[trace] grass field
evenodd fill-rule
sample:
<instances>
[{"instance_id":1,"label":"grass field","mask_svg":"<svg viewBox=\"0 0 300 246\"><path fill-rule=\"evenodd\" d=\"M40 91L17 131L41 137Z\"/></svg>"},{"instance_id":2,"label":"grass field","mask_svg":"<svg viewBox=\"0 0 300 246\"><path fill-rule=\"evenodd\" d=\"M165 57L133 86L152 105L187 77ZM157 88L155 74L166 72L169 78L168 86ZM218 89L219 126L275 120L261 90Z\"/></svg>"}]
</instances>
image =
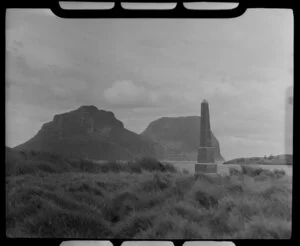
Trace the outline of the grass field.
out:
<instances>
[{"instance_id":1,"label":"grass field","mask_svg":"<svg viewBox=\"0 0 300 246\"><path fill-rule=\"evenodd\" d=\"M35 163L34 169L30 167L30 160L25 163L15 165L6 176L6 233L8 237L42 237L97 238L176 239L266 238L285 239L291 237L291 217L292 189L291 178L282 171L268 171L244 167L240 170L231 169L230 174L226 176L211 176L201 175L195 176L186 172L177 171L172 165L164 165L152 159L142 159L126 164L110 163L96 164L90 161L79 160L67 161L55 157L56 165L47 162L31 161Z\"/></svg>"}]
</instances>

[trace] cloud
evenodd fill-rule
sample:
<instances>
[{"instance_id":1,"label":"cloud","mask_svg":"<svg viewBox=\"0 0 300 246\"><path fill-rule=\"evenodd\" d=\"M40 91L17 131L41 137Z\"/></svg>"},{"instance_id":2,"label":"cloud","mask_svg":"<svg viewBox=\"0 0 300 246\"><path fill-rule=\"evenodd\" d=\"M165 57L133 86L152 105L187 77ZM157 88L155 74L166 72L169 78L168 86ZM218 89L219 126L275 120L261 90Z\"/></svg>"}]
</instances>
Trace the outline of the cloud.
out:
<instances>
[{"instance_id":1,"label":"cloud","mask_svg":"<svg viewBox=\"0 0 300 246\"><path fill-rule=\"evenodd\" d=\"M125 107L137 108L152 107L156 105L158 101L158 98L156 94L143 86L135 85L132 81L128 80L124 80L120 81L115 81L109 88L105 89L103 95L109 103L120 106Z\"/></svg>"},{"instance_id":2,"label":"cloud","mask_svg":"<svg viewBox=\"0 0 300 246\"><path fill-rule=\"evenodd\" d=\"M240 94L240 90L236 87L230 82L224 81L224 78L220 77L216 77L214 78L208 78L204 80L199 83L199 91L202 91L204 97L209 98L213 96L217 96L228 97L236 96Z\"/></svg>"},{"instance_id":3,"label":"cloud","mask_svg":"<svg viewBox=\"0 0 300 246\"><path fill-rule=\"evenodd\" d=\"M221 152L226 160L229 160L235 158L241 157L262 156L272 154L280 154L285 153L285 144L282 138L278 141L259 139L251 139L244 137L233 136L227 135L229 136L219 136L218 138L221 148Z\"/></svg>"},{"instance_id":4,"label":"cloud","mask_svg":"<svg viewBox=\"0 0 300 246\"><path fill-rule=\"evenodd\" d=\"M39 26L34 30L29 23L25 22L16 27L6 30L6 49L12 52L16 55L21 57L27 61L29 66L33 68L42 68L46 67L50 65L56 65L62 67L69 67L69 62L64 52L60 52L54 47L50 45L48 40L51 40L51 33L43 33L40 29L41 27Z\"/></svg>"},{"instance_id":5,"label":"cloud","mask_svg":"<svg viewBox=\"0 0 300 246\"><path fill-rule=\"evenodd\" d=\"M55 113L73 109L84 104L91 104L103 109L112 110L132 131L141 131L151 121L163 116L200 115L200 103L204 97L210 102L210 109L212 130L220 141L222 154L226 156L259 155L265 152L273 153L282 151L282 137L288 129L291 140L292 135L290 123L286 124L285 117L291 119L292 111L286 112L285 105L292 94L286 95L285 91L293 80L292 40L293 26L292 13L281 10L251 10L241 17L224 21L212 20L145 20L137 22L133 20L67 20L50 16L51 12L42 10L13 10L7 15L6 38L6 64L7 102L15 103L8 111L11 124L10 129L11 138L19 143L22 135L23 141L40 128L41 121L32 116L39 114L51 118ZM36 104L41 110L26 108L35 106ZM23 109L16 113L9 113L18 109ZM274 145L266 143L274 141ZM230 138L236 136L240 138Z\"/></svg>"}]
</instances>

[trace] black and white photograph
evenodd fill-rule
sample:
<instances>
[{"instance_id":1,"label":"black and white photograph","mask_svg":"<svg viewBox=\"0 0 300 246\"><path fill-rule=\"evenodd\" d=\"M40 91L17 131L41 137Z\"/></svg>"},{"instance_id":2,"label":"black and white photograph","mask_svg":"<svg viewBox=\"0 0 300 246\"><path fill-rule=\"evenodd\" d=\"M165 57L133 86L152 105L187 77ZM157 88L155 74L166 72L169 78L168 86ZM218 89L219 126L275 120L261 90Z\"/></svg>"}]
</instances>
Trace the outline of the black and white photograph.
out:
<instances>
[{"instance_id":1,"label":"black and white photograph","mask_svg":"<svg viewBox=\"0 0 300 246\"><path fill-rule=\"evenodd\" d=\"M291 239L292 218L293 134L294 17L291 9L248 8L240 17L226 18L61 18L48 9L7 9L5 21L5 133L6 235L10 238L55 238L171 240L180 239ZM69 242L60 246L80 246ZM125 246L142 244L128 242ZM98 245L110 245L108 241Z\"/></svg>"}]
</instances>

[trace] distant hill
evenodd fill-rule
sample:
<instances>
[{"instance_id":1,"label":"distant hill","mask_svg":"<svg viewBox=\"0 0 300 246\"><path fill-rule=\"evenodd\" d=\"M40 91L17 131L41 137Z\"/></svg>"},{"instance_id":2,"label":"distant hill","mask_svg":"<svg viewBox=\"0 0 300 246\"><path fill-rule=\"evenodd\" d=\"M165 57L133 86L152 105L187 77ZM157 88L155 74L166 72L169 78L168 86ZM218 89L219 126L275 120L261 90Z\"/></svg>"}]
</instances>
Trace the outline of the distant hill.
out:
<instances>
[{"instance_id":1,"label":"distant hill","mask_svg":"<svg viewBox=\"0 0 300 246\"><path fill-rule=\"evenodd\" d=\"M282 154L284 155L280 155L265 157L258 157L242 158L238 158L234 159L224 162L224 164L260 164L279 165L292 165L293 163L293 155L289 154Z\"/></svg>"},{"instance_id":2,"label":"distant hill","mask_svg":"<svg viewBox=\"0 0 300 246\"><path fill-rule=\"evenodd\" d=\"M177 160L190 160L197 161L197 148L199 147L200 137L200 116L189 116L187 117L163 117L152 122L148 126L145 131L140 134L150 139L156 143L156 152L160 159ZM215 158L219 161L223 161L224 159L221 154L219 144L217 138L212 134L212 145L216 147Z\"/></svg>"},{"instance_id":3,"label":"distant hill","mask_svg":"<svg viewBox=\"0 0 300 246\"><path fill-rule=\"evenodd\" d=\"M15 147L16 150L27 150L44 151L74 157L108 160L127 160L139 156L150 156L155 157L155 153L154 144L143 136L137 134L126 129L121 121L115 118L113 112L98 109L94 106L83 106L75 110L63 114L55 115L52 121L44 124L38 133L32 138L26 142Z\"/></svg>"},{"instance_id":4,"label":"distant hill","mask_svg":"<svg viewBox=\"0 0 300 246\"><path fill-rule=\"evenodd\" d=\"M148 156L161 159L176 160L191 160L196 161L197 157L197 149L199 145L200 133L200 117L196 116L182 117L164 117L150 123L146 130L142 134L137 134L126 129L121 121L115 118L112 112L98 109L94 106L82 106L75 110L54 116L52 121L44 124L34 137L22 144L15 147L14 150L32 150L40 152L48 152L63 155L67 157L95 159L100 160L129 160L137 157ZM212 132L212 143L216 148L215 156L217 161L223 161L218 141Z\"/></svg>"}]
</instances>

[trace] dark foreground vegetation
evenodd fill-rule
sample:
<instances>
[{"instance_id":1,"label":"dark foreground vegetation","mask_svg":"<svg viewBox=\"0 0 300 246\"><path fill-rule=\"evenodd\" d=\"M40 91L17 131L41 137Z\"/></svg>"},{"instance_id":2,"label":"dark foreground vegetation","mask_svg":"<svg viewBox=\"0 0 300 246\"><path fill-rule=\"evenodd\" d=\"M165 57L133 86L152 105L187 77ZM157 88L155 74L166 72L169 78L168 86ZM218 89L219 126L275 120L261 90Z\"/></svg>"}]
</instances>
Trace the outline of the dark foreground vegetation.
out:
<instances>
[{"instance_id":1,"label":"dark foreground vegetation","mask_svg":"<svg viewBox=\"0 0 300 246\"><path fill-rule=\"evenodd\" d=\"M45 153L29 152L16 154L9 153L6 162L6 234L10 237L46 237L87 238L105 238L176 239L259 238L291 238L291 203L292 195L291 178L282 171L269 171L244 167L239 170L231 169L229 176L218 176L194 175L177 171L172 165L164 165L157 161L150 158L144 158L126 163L113 162L100 164L85 160L68 160L62 157Z\"/></svg>"}]
</instances>

